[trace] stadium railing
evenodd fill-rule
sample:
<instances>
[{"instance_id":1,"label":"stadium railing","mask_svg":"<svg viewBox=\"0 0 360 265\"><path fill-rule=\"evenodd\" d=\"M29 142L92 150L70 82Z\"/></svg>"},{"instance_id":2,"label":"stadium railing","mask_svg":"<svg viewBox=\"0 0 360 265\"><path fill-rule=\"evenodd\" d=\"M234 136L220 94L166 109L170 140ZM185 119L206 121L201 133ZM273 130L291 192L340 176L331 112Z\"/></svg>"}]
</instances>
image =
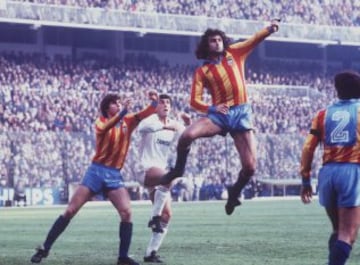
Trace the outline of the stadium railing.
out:
<instances>
[{"instance_id":1,"label":"stadium railing","mask_svg":"<svg viewBox=\"0 0 360 265\"><path fill-rule=\"evenodd\" d=\"M277 85L259 84L248 84L247 86L249 90L249 94L251 95L253 93L258 92L275 95L283 95L285 94L289 96L298 97L317 97L322 96L322 93L320 92L316 89L312 88L309 86L305 86L285 85L281 85L275 84Z\"/></svg>"},{"instance_id":2,"label":"stadium railing","mask_svg":"<svg viewBox=\"0 0 360 265\"><path fill-rule=\"evenodd\" d=\"M39 4L7 1L5 8L0 10L0 22L4 22L33 24L37 27L42 25L85 28L109 30L125 30L145 33L159 33L193 35L200 35L206 28L213 27L219 28L225 31L229 36L241 38L249 36L253 34L254 30L264 27L268 22L261 21L243 20L194 16L162 14L157 13L135 12L129 12L99 8L87 8ZM360 42L360 27L340 27L324 25L295 24L283 23L280 31L270 38L279 41L288 41L327 44L358 45Z\"/></svg>"}]
</instances>

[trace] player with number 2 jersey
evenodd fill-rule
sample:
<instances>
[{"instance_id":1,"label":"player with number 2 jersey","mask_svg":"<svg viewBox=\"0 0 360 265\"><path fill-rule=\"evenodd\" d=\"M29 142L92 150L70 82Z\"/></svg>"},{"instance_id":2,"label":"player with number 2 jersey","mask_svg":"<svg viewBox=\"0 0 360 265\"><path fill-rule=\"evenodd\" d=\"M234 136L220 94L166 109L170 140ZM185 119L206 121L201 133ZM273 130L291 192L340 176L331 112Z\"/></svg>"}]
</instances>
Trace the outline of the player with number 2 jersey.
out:
<instances>
[{"instance_id":1,"label":"player with number 2 jersey","mask_svg":"<svg viewBox=\"0 0 360 265\"><path fill-rule=\"evenodd\" d=\"M328 241L329 259L328 265L344 265L349 257L360 227L360 74L352 71L346 71L340 73L335 76L335 86L339 100L329 106L325 109L318 112L312 122L310 132L305 141L303 148L301 160L301 168L300 172L302 177L301 199L306 204L311 202L312 195L311 174L311 167L316 147L321 143L323 146L323 164L318 175L318 183L319 201L321 205L325 207L328 216L332 225L332 232Z\"/></svg>"}]
</instances>

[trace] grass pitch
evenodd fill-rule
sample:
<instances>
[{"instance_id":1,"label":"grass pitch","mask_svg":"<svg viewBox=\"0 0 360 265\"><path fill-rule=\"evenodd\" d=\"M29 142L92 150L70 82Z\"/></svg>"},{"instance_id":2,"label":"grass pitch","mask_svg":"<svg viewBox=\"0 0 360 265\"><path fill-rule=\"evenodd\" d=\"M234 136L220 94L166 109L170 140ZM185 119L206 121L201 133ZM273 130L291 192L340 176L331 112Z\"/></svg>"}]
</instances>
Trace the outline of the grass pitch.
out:
<instances>
[{"instance_id":1,"label":"grass pitch","mask_svg":"<svg viewBox=\"0 0 360 265\"><path fill-rule=\"evenodd\" d=\"M159 253L167 265L295 265L327 265L327 242L330 231L330 225L323 208L315 201L310 205L303 205L299 200L260 200L244 201L242 206L238 207L232 216L225 215L224 208L225 201L217 202L173 203L173 217L168 234ZM49 256L40 264L57 265L116 265L118 243L118 227L119 219L115 209L109 204L100 205L88 203L78 214L55 244ZM0 265L18 265L31 264L29 260L36 246L42 243L50 227L59 214L63 212L65 206L36 208L0 208ZM146 227L150 214L150 204L139 204L133 203L134 233L130 253L133 258L141 262L150 236L150 230ZM360 265L360 245L357 241L347 265Z\"/></svg>"}]
</instances>

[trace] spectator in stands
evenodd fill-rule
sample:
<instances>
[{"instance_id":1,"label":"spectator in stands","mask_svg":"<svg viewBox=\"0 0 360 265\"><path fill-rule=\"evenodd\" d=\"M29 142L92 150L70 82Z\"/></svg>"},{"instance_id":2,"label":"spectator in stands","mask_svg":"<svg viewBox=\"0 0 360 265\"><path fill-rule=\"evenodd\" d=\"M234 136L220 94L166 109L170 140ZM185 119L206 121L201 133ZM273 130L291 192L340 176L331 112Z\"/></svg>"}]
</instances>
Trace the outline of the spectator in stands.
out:
<instances>
[{"instance_id":1,"label":"spectator in stands","mask_svg":"<svg viewBox=\"0 0 360 265\"><path fill-rule=\"evenodd\" d=\"M17 206L27 206L27 201L25 181L21 179L19 179L16 184L14 188L14 199L13 197L14 205Z\"/></svg>"},{"instance_id":2,"label":"spectator in stands","mask_svg":"<svg viewBox=\"0 0 360 265\"><path fill-rule=\"evenodd\" d=\"M0 124L0 167L6 170L3 182L8 184L7 179L11 171L20 167L30 179L28 184L32 187L41 187L50 183L53 176L63 176L66 183L79 182L84 174L84 167L93 155L94 146L92 125L97 112L96 102L105 94L92 84L106 82L110 88L104 93L113 91L121 83L124 93L137 96L137 107L145 103L140 87L156 87L173 95L173 112L189 111L185 93L190 84L193 66L168 66L149 55L129 56L126 63L118 63L101 58L94 60L83 59L73 63L64 56L55 56L53 60L43 55L33 54L1 52L0 56L1 66L0 81L1 85L0 94L0 116L2 120ZM274 85L281 84L304 85L311 84L309 92L317 90L316 97L307 96L303 97L291 96L285 91L276 94L277 89L270 90L256 89L250 90L249 96L255 113L254 125L259 143L256 176L260 178L271 178L275 179L291 177L300 157L300 146L303 142L302 137L307 130L310 115L320 106L330 103L334 94L330 89L329 75L337 69L328 66L328 74L322 75L321 66L310 63L268 60L259 62L251 57L248 61L247 82L251 84L267 84ZM211 139L205 139L206 145L201 139L192 145L191 160L187 164L186 171L191 178L196 178L196 198L202 183L207 177L218 178L223 181L221 173L209 169L215 165L233 172L238 170L238 161L236 152L229 143L227 138L216 137ZM124 179L128 182L133 175L131 166L139 159L138 151L130 146L129 154L122 170ZM57 116L69 117L70 131L55 129L53 125ZM17 113L13 111L14 100L22 102L24 106ZM230 175L224 179L229 184L236 180ZM281 157L286 163L279 163L276 157ZM140 138L134 135L133 141L137 143ZM316 168L320 166L319 160L315 159ZM14 121L15 116L20 119L20 123ZM35 76L37 83L28 77ZM208 153L215 154L209 158ZM171 159L175 159L172 151ZM144 67L143 61L147 62Z\"/></svg>"},{"instance_id":3,"label":"spectator in stands","mask_svg":"<svg viewBox=\"0 0 360 265\"><path fill-rule=\"evenodd\" d=\"M298 0L294 0L290 2L273 0L265 1L243 1L221 0L181 1L174 0L164 1L147 0L125 1L112 0L104 1L99 0L77 1L65 0L61 1L49 0L26 0L32 2L43 4L60 5L66 5L84 8L95 8L114 9L126 12L147 12L163 14L172 14L192 16L204 16L218 18L226 18L267 21L274 17L283 17L285 23L305 24L312 24L338 26L360 26L360 17L357 11L358 6L356 1L330 1L314 0L310 2Z\"/></svg>"},{"instance_id":4,"label":"spectator in stands","mask_svg":"<svg viewBox=\"0 0 360 265\"><path fill-rule=\"evenodd\" d=\"M51 228L43 245L39 247L31 259L31 263L40 263L42 259L47 257L53 244L66 228L72 219L86 202L96 195L103 194L107 196L119 213L121 220L119 228L119 238L120 240L117 265L137 265L139 264L128 256L128 251L130 246L132 235L132 228L130 202L130 198L125 186L120 170L122 169L128 150L131 134L141 121L155 112L158 96L156 91L149 91L148 95L150 100L152 101L151 105L139 112L135 113L127 114L131 102L130 99L126 99L121 107L120 98L117 94L107 94L102 100L100 104L101 116L97 119L95 124L96 138L96 153L81 183L78 187L70 201L63 215L59 216Z\"/></svg>"},{"instance_id":5,"label":"spectator in stands","mask_svg":"<svg viewBox=\"0 0 360 265\"><path fill-rule=\"evenodd\" d=\"M319 196L320 204L325 207L328 216L331 222L333 230L329 240L329 265L344 265L349 257L360 227L360 122L359 118L360 114L360 74L352 71L347 71L336 74L335 78L335 87L338 95L339 101L326 107L317 113L312 122L310 132L305 141L303 148L301 160L301 169L302 183L301 198L304 203L310 203L312 198L311 173L311 169L314 153L317 146L321 143L323 146L323 165L318 176Z\"/></svg>"}]
</instances>

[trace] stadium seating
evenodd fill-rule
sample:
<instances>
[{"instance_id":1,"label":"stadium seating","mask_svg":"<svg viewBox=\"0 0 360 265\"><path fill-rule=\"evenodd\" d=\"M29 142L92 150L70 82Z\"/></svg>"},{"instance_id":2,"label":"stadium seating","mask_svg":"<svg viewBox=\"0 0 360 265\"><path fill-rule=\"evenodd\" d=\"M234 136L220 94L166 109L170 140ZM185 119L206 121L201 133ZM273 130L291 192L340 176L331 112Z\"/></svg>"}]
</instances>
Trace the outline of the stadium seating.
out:
<instances>
[{"instance_id":1,"label":"stadium seating","mask_svg":"<svg viewBox=\"0 0 360 265\"><path fill-rule=\"evenodd\" d=\"M309 24L347 26L360 26L359 6L355 1L344 1L340 0L332 1L324 1L318 0L309 2L300 0L292 1L278 1L274 0L268 1L242 1L220 0L179 1L174 0L168 1L155 1L139 0L135 1L101 0L65 0L61 1L51 0L28 0L28 2L53 5L63 5L92 8L116 9L131 12L148 12L185 15L194 16L202 16L222 18L244 19L253 20L268 21L275 17L282 17L284 22L291 23L300 24L304 23Z\"/></svg>"},{"instance_id":2,"label":"stadium seating","mask_svg":"<svg viewBox=\"0 0 360 265\"><path fill-rule=\"evenodd\" d=\"M2 69L0 76L1 88L0 95L0 143L2 151L0 155L1 175L1 185L7 186L10 174L14 176L13 182L20 180L33 187L55 187L64 188L68 183L79 181L93 153L93 123L98 114L98 103L105 92L118 92L124 96L136 96L135 109L147 103L143 90L147 88L155 88L159 91L174 95L174 116L181 111L186 111L197 117L188 107L188 95L193 67L179 66L170 67L148 55L132 56L132 61L123 63L113 62L104 59L72 61L61 56L51 59L39 54L5 52L0 55ZM279 85L284 84L301 85L310 84L319 94L315 100L308 96L291 96L277 93L253 92L249 95L255 111L254 120L259 141L259 153L257 177L278 179L297 178L297 170L301 144L314 111L331 99L329 90L331 83L328 78L304 63L290 63L294 69L289 72L289 65L277 61L262 62L261 66L249 65L247 76L249 84L258 84ZM193 147L187 168L188 175L193 181L186 184L187 190L191 190L192 195L186 195L187 199L219 198L221 191L207 187L215 182L223 187L234 180L239 167L237 156L230 137L199 140ZM126 179L136 181L138 174L136 166L138 155L137 147L139 138L135 133L126 165L123 170ZM144 67L142 63L145 59L152 64ZM285 142L283 134L288 134ZM209 188L204 193L204 186Z\"/></svg>"}]
</instances>

